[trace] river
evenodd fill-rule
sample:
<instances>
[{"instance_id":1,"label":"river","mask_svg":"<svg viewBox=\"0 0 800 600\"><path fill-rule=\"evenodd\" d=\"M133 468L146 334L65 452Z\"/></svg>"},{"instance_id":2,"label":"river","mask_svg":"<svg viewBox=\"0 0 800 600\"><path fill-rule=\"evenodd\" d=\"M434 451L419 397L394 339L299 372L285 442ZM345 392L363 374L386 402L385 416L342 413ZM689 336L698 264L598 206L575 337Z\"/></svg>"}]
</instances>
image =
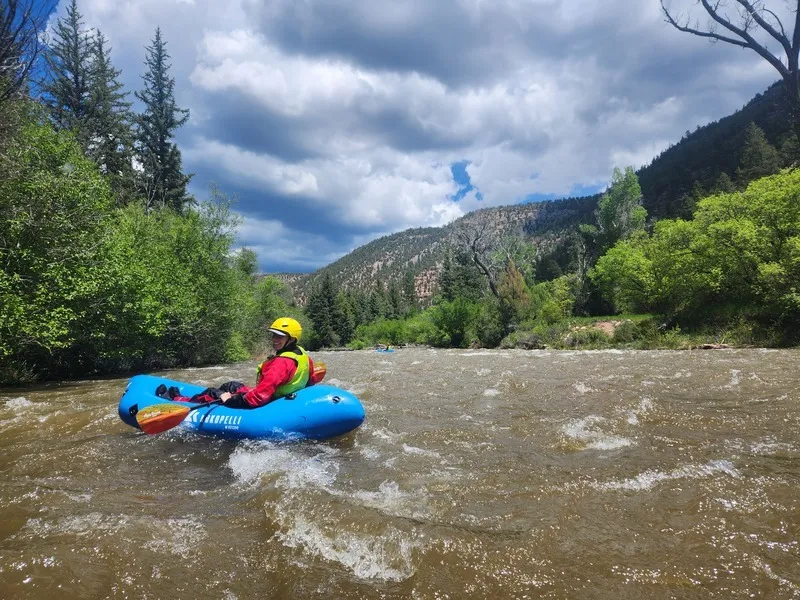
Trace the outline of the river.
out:
<instances>
[{"instance_id":1,"label":"river","mask_svg":"<svg viewBox=\"0 0 800 600\"><path fill-rule=\"evenodd\" d=\"M800 598L800 352L795 350L635 351L471 351L404 348L390 354L371 351L311 353L328 366L327 383L350 389L362 399L368 417L360 429L338 440L286 444L222 441L175 430L154 436L143 435L120 422L116 409L126 379L100 379L0 390L0 597L7 599L248 599L252 598L519 599L525 598L586 599ZM164 372L167 377L213 386L229 379L254 380L254 363Z\"/></svg>"}]
</instances>

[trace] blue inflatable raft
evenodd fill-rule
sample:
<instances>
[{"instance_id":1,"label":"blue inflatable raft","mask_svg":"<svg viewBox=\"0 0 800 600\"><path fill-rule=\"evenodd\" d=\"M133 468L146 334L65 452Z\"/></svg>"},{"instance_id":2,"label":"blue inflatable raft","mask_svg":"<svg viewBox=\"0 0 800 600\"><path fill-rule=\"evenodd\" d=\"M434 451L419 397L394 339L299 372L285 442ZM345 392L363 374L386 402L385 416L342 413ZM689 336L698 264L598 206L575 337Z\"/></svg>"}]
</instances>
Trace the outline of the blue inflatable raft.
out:
<instances>
[{"instance_id":1,"label":"blue inflatable raft","mask_svg":"<svg viewBox=\"0 0 800 600\"><path fill-rule=\"evenodd\" d=\"M357 397L348 391L331 386L318 384L301 390L289 396L275 400L264 406L254 409L233 409L217 404L202 407L191 411L181 424L181 428L203 434L236 439L246 438L283 440L290 439L324 439L339 436L349 432L361 425L365 417L363 406ZM135 417L138 411L155 404L175 404L185 407L188 403L174 402L155 396L155 390L161 384L178 387L181 395L190 397L204 390L203 386L147 375L140 375L132 377L119 403L118 412L122 421L133 427L139 428Z\"/></svg>"}]
</instances>

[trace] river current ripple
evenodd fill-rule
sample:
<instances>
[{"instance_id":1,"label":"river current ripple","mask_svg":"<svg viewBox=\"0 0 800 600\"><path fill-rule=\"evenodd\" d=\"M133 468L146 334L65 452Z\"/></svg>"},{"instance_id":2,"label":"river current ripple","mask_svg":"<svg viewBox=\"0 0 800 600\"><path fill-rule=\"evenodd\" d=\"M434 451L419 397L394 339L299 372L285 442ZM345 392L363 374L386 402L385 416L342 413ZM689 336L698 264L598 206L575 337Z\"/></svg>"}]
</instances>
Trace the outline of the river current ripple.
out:
<instances>
[{"instance_id":1,"label":"river current ripple","mask_svg":"<svg viewBox=\"0 0 800 600\"><path fill-rule=\"evenodd\" d=\"M180 430L148 437L122 424L115 410L126 379L103 379L0 390L0 598L183 598L417 598L564 598L585 599L800 598L800 391L800 352L795 350L639 351L562 352L538 351L471 351L404 348L390 354L371 351L311 353L328 364L327 382L354 391L364 403L368 418L359 430L336 441L283 444L205 438ZM254 363L161 373L171 378L212 385L231 379L253 381Z\"/></svg>"}]
</instances>

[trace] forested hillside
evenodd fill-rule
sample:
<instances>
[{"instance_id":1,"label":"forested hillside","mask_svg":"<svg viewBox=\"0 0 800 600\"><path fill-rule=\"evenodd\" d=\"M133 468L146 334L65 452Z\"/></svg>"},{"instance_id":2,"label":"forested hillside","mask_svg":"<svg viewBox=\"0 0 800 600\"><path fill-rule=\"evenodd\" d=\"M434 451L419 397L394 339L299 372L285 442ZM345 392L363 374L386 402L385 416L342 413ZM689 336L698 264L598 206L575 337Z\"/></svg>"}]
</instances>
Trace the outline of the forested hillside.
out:
<instances>
[{"instance_id":1,"label":"forested hillside","mask_svg":"<svg viewBox=\"0 0 800 600\"><path fill-rule=\"evenodd\" d=\"M718 185L723 174L732 180L737 179L748 126L753 123L763 131L768 142L784 156L793 156L796 139L793 134L783 86L778 81L761 94L757 95L740 110L729 116L686 133L680 141L663 152L650 163L637 171L643 195L643 204L651 218L668 218L690 214L691 203L705 191L711 191Z\"/></svg>"},{"instance_id":2,"label":"forested hillside","mask_svg":"<svg viewBox=\"0 0 800 600\"><path fill-rule=\"evenodd\" d=\"M485 238L498 242L506 235L522 235L537 248L539 278L550 279L575 268L575 234L578 224L590 223L601 194L592 196L484 209L469 214L444 227L407 230L374 240L312 274L287 279L298 303L304 304L311 287L328 273L343 290L369 291L379 280L385 285L392 281L400 282L410 276L414 278L418 298L424 302L430 299L436 290L436 276L441 267L446 247L457 244L457 232L466 228L486 227ZM788 165L794 155L796 140L792 134L782 87L777 82L734 114L689 132L679 141L637 172L642 190L642 203L651 222L658 219L690 216L695 203L709 191L730 191L738 180L742 183L773 172L775 163ZM754 124L764 134L765 140L779 156L760 172L744 173L741 165L749 128Z\"/></svg>"},{"instance_id":3,"label":"forested hillside","mask_svg":"<svg viewBox=\"0 0 800 600\"><path fill-rule=\"evenodd\" d=\"M410 229L377 239L357 249L331 264L311 274L293 279L285 275L280 276L295 290L295 299L302 304L315 283L329 274L342 289L368 291L378 282L401 281L410 275L414 277L417 298L424 302L431 298L435 290L436 275L440 268L447 246L458 244L457 233L464 228L486 227L486 239L498 241L505 235L522 235L529 239L542 253L546 253L562 241L567 232L590 219L598 199L600 195L583 198L576 198L483 209L466 215L444 227Z\"/></svg>"}]
</instances>

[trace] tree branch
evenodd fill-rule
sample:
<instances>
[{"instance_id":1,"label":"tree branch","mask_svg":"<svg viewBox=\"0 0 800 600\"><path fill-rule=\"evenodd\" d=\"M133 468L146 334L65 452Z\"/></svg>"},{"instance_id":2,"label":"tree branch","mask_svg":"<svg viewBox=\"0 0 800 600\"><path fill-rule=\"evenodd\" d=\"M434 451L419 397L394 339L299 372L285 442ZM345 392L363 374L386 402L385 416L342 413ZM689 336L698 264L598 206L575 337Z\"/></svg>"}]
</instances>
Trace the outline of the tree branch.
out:
<instances>
[{"instance_id":1,"label":"tree branch","mask_svg":"<svg viewBox=\"0 0 800 600\"><path fill-rule=\"evenodd\" d=\"M773 28L758 12L752 3L747 0L736 0L761 27L782 45L787 55L791 53L791 46L789 41L785 34L780 33ZM765 9L761 9L772 15L776 20L782 31L784 29L779 18L772 12Z\"/></svg>"}]
</instances>

